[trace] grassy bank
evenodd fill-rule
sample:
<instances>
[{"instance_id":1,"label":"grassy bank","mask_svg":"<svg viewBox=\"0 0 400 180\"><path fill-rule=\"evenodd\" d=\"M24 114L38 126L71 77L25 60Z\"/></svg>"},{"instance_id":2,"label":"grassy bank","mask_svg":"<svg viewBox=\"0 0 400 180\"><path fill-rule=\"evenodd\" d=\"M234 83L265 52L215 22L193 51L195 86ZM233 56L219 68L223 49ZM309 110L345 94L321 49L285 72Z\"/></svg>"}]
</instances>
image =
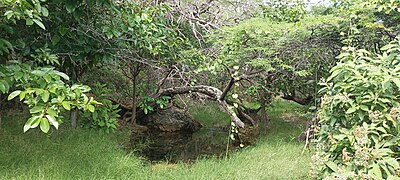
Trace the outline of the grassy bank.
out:
<instances>
[{"instance_id":1,"label":"grassy bank","mask_svg":"<svg viewBox=\"0 0 400 180\"><path fill-rule=\"evenodd\" d=\"M306 179L309 167L309 154L301 155L303 144L297 142L295 138L301 131L301 123L292 120L288 121L284 115L292 113L294 119L296 115L293 110L302 110L296 106L278 100L269 111L271 122L262 135L256 146L246 148L239 152L231 154L229 158L225 159L210 158L200 160L192 164L169 164L165 163L151 164L133 154L126 153L121 147L129 135L125 130L109 135L93 130L78 129L74 130L68 129L65 123L59 131L54 131L48 135L41 133L37 130L31 130L23 135L22 130L24 117L17 116L2 116L3 120L0 131L0 179Z\"/></svg>"}]
</instances>

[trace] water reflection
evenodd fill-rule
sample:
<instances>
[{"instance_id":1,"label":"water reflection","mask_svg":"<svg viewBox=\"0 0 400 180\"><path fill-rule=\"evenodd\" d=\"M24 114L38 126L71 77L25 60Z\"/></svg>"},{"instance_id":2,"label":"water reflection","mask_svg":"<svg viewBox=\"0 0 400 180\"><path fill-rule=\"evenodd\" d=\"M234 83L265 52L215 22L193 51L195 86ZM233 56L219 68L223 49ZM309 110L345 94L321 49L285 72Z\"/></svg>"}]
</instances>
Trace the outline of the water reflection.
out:
<instances>
[{"instance_id":1,"label":"water reflection","mask_svg":"<svg viewBox=\"0 0 400 180\"><path fill-rule=\"evenodd\" d=\"M228 139L228 131L220 128L202 128L201 130L193 134L172 133L160 132L153 132L146 134L134 134L131 140L131 149L150 160L151 161L166 161L174 163L177 162L189 162L205 156L215 155L219 156L225 154L226 150L226 146ZM234 149L233 145L230 145L230 149Z\"/></svg>"}]
</instances>

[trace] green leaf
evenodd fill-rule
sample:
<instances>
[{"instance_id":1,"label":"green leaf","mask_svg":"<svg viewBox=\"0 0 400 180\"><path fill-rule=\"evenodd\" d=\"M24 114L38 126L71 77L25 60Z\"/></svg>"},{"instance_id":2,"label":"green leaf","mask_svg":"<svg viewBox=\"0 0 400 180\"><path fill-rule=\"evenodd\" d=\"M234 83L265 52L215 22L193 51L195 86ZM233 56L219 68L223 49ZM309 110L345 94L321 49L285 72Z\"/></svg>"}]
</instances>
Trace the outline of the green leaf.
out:
<instances>
[{"instance_id":1,"label":"green leaf","mask_svg":"<svg viewBox=\"0 0 400 180\"><path fill-rule=\"evenodd\" d=\"M350 114L355 112L357 109L357 107L353 106L347 110L346 113L346 114Z\"/></svg>"},{"instance_id":2,"label":"green leaf","mask_svg":"<svg viewBox=\"0 0 400 180\"><path fill-rule=\"evenodd\" d=\"M336 172L337 170L337 166L334 162L330 161L326 162L325 161L326 166L328 166L332 171Z\"/></svg>"},{"instance_id":3,"label":"green leaf","mask_svg":"<svg viewBox=\"0 0 400 180\"><path fill-rule=\"evenodd\" d=\"M71 86L71 90L73 90L77 89L80 85L76 84L74 84Z\"/></svg>"},{"instance_id":4,"label":"green leaf","mask_svg":"<svg viewBox=\"0 0 400 180\"><path fill-rule=\"evenodd\" d=\"M344 135L345 134L336 134L332 136L334 137L333 138L338 140L341 141L348 136Z\"/></svg>"},{"instance_id":5,"label":"green leaf","mask_svg":"<svg viewBox=\"0 0 400 180\"><path fill-rule=\"evenodd\" d=\"M336 77L336 76L342 72L342 70L340 69L338 70L333 71L331 75L327 78L327 82L331 81L332 79Z\"/></svg>"},{"instance_id":6,"label":"green leaf","mask_svg":"<svg viewBox=\"0 0 400 180\"><path fill-rule=\"evenodd\" d=\"M392 80L396 85L400 90L400 79L398 78L393 78Z\"/></svg>"},{"instance_id":7,"label":"green leaf","mask_svg":"<svg viewBox=\"0 0 400 180\"><path fill-rule=\"evenodd\" d=\"M383 51L385 51L392 48L396 47L398 45L393 44L389 44L384 46L380 49Z\"/></svg>"},{"instance_id":8,"label":"green leaf","mask_svg":"<svg viewBox=\"0 0 400 180\"><path fill-rule=\"evenodd\" d=\"M44 7L41 8L42 14L44 17L48 17L49 13L48 9Z\"/></svg>"},{"instance_id":9,"label":"green leaf","mask_svg":"<svg viewBox=\"0 0 400 180\"><path fill-rule=\"evenodd\" d=\"M88 105L88 110L93 113L95 111L95 107L92 105Z\"/></svg>"},{"instance_id":10,"label":"green leaf","mask_svg":"<svg viewBox=\"0 0 400 180\"><path fill-rule=\"evenodd\" d=\"M366 105L360 105L360 109L364 111L367 111L368 113L369 109Z\"/></svg>"},{"instance_id":11,"label":"green leaf","mask_svg":"<svg viewBox=\"0 0 400 180\"><path fill-rule=\"evenodd\" d=\"M99 119L98 118L98 113L97 112L93 112L92 114L92 118L95 120Z\"/></svg>"},{"instance_id":12,"label":"green leaf","mask_svg":"<svg viewBox=\"0 0 400 180\"><path fill-rule=\"evenodd\" d=\"M75 11L75 5L73 1L72 2L66 1L69 2L65 4L66 9L68 13L71 13Z\"/></svg>"},{"instance_id":13,"label":"green leaf","mask_svg":"<svg viewBox=\"0 0 400 180\"><path fill-rule=\"evenodd\" d=\"M38 118L32 123L30 128L34 128L38 127L42 118ZM38 115L38 117L39 117L39 116Z\"/></svg>"},{"instance_id":14,"label":"green leaf","mask_svg":"<svg viewBox=\"0 0 400 180\"><path fill-rule=\"evenodd\" d=\"M392 175L389 175L387 179L388 180L400 180L400 177L396 177Z\"/></svg>"},{"instance_id":15,"label":"green leaf","mask_svg":"<svg viewBox=\"0 0 400 180\"><path fill-rule=\"evenodd\" d=\"M42 106L38 105L30 109L30 113L32 114L40 112L44 110L44 106Z\"/></svg>"},{"instance_id":16,"label":"green leaf","mask_svg":"<svg viewBox=\"0 0 400 180\"><path fill-rule=\"evenodd\" d=\"M61 39L61 37L57 35L56 35L52 37L51 42L53 46L57 45L58 43Z\"/></svg>"},{"instance_id":17,"label":"green leaf","mask_svg":"<svg viewBox=\"0 0 400 180\"><path fill-rule=\"evenodd\" d=\"M38 116L34 116L30 118L29 118L27 122L25 124L23 129L25 133L27 131L31 128L32 125L35 121L36 120L40 117Z\"/></svg>"},{"instance_id":18,"label":"green leaf","mask_svg":"<svg viewBox=\"0 0 400 180\"><path fill-rule=\"evenodd\" d=\"M5 11L4 16L6 16L8 20L9 19L10 19L14 13L12 13L14 12L10 10L6 12Z\"/></svg>"},{"instance_id":19,"label":"green leaf","mask_svg":"<svg viewBox=\"0 0 400 180\"><path fill-rule=\"evenodd\" d=\"M27 18L26 21L26 25L30 26L33 25L33 20L29 18Z\"/></svg>"},{"instance_id":20,"label":"green leaf","mask_svg":"<svg viewBox=\"0 0 400 180\"><path fill-rule=\"evenodd\" d=\"M68 75L65 74L65 73L57 71L54 71L54 73L60 76L66 80L68 81L69 79Z\"/></svg>"},{"instance_id":21,"label":"green leaf","mask_svg":"<svg viewBox=\"0 0 400 180\"><path fill-rule=\"evenodd\" d=\"M5 93L6 93L6 88L4 84L0 81L0 92Z\"/></svg>"},{"instance_id":22,"label":"green leaf","mask_svg":"<svg viewBox=\"0 0 400 180\"><path fill-rule=\"evenodd\" d=\"M41 128L42 132L47 133L48 132L50 128L49 121L47 119L43 118L41 118L40 126L40 130Z\"/></svg>"},{"instance_id":23,"label":"green leaf","mask_svg":"<svg viewBox=\"0 0 400 180\"><path fill-rule=\"evenodd\" d=\"M20 101L22 101L25 97L27 93L27 91L22 91L19 95Z\"/></svg>"},{"instance_id":24,"label":"green leaf","mask_svg":"<svg viewBox=\"0 0 400 180\"><path fill-rule=\"evenodd\" d=\"M399 168L400 166L398 160L397 162L395 158L386 158L388 159L384 159L386 163L393 167L395 169Z\"/></svg>"},{"instance_id":25,"label":"green leaf","mask_svg":"<svg viewBox=\"0 0 400 180\"><path fill-rule=\"evenodd\" d=\"M48 109L47 110L47 114L53 117L56 117L57 116L57 112L54 110L50 108Z\"/></svg>"},{"instance_id":26,"label":"green leaf","mask_svg":"<svg viewBox=\"0 0 400 180\"><path fill-rule=\"evenodd\" d=\"M390 103L391 101L389 99L383 98L378 98L378 100L384 103Z\"/></svg>"},{"instance_id":27,"label":"green leaf","mask_svg":"<svg viewBox=\"0 0 400 180\"><path fill-rule=\"evenodd\" d=\"M40 20L36 19L32 19L38 26L44 30L46 29L44 25Z\"/></svg>"},{"instance_id":28,"label":"green leaf","mask_svg":"<svg viewBox=\"0 0 400 180\"><path fill-rule=\"evenodd\" d=\"M70 104L70 102L64 101L62 103L63 108L67 110L70 110L71 109Z\"/></svg>"},{"instance_id":29,"label":"green leaf","mask_svg":"<svg viewBox=\"0 0 400 180\"><path fill-rule=\"evenodd\" d=\"M13 92L8 96L8 100L10 100L14 98L20 94L21 92L22 91L18 90Z\"/></svg>"},{"instance_id":30,"label":"green leaf","mask_svg":"<svg viewBox=\"0 0 400 180\"><path fill-rule=\"evenodd\" d=\"M368 172L368 176L369 175L375 179L383 179L382 177L382 173L378 164L372 164L372 170L371 168Z\"/></svg>"},{"instance_id":31,"label":"green leaf","mask_svg":"<svg viewBox=\"0 0 400 180\"><path fill-rule=\"evenodd\" d=\"M42 99L45 103L48 102L50 94L46 89L41 96L42 98Z\"/></svg>"},{"instance_id":32,"label":"green leaf","mask_svg":"<svg viewBox=\"0 0 400 180\"><path fill-rule=\"evenodd\" d=\"M59 125L58 121L52 116L50 115L46 115L46 117L53 126L57 129L58 129Z\"/></svg>"},{"instance_id":33,"label":"green leaf","mask_svg":"<svg viewBox=\"0 0 400 180\"><path fill-rule=\"evenodd\" d=\"M20 80L23 76L24 75L23 72L19 71L14 73L14 77L16 80Z\"/></svg>"},{"instance_id":34,"label":"green leaf","mask_svg":"<svg viewBox=\"0 0 400 180\"><path fill-rule=\"evenodd\" d=\"M39 76L44 76L46 73L44 71L40 70L35 70L31 72L33 74Z\"/></svg>"},{"instance_id":35,"label":"green leaf","mask_svg":"<svg viewBox=\"0 0 400 180\"><path fill-rule=\"evenodd\" d=\"M60 27L59 30L60 35L63 36L68 32L68 28L64 27Z\"/></svg>"}]
</instances>

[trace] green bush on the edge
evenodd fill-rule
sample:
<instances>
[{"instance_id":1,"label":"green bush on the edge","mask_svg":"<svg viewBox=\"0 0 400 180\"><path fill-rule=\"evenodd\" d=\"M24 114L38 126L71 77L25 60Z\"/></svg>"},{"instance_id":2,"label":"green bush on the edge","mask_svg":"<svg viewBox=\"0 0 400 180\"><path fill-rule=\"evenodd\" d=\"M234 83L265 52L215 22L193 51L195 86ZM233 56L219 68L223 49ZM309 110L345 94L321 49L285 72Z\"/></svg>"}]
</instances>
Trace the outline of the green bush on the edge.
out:
<instances>
[{"instance_id":1,"label":"green bush on the edge","mask_svg":"<svg viewBox=\"0 0 400 180\"><path fill-rule=\"evenodd\" d=\"M319 126L317 128L317 152L312 157L312 168L309 174L316 179L400 179L400 168L399 164L400 156L400 89L400 41L396 41L381 48L382 54L374 54L362 49L344 48L348 51L337 57L342 60L331 70L331 74L323 84L323 88L319 91L325 94L321 100L321 107L318 113Z\"/></svg>"}]
</instances>

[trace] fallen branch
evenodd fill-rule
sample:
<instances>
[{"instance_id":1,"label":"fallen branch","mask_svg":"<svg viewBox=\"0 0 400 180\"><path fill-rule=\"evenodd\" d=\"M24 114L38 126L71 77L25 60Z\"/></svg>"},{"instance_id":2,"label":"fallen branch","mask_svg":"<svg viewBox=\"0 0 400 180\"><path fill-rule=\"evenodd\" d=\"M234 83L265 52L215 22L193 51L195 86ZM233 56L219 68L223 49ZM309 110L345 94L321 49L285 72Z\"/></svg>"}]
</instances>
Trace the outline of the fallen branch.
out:
<instances>
[{"instance_id":1,"label":"fallen branch","mask_svg":"<svg viewBox=\"0 0 400 180\"><path fill-rule=\"evenodd\" d=\"M171 97L180 94L184 94L194 92L196 92L204 94L208 96L213 100L217 101L222 108L228 113L231 119L235 124L237 127L244 128L244 124L242 120L237 116L233 109L223 98L221 99L223 92L219 89L211 86L207 86L202 85L198 86L194 86L176 87L164 89L161 89L158 94L152 97L155 98L163 96L169 96Z\"/></svg>"}]
</instances>

